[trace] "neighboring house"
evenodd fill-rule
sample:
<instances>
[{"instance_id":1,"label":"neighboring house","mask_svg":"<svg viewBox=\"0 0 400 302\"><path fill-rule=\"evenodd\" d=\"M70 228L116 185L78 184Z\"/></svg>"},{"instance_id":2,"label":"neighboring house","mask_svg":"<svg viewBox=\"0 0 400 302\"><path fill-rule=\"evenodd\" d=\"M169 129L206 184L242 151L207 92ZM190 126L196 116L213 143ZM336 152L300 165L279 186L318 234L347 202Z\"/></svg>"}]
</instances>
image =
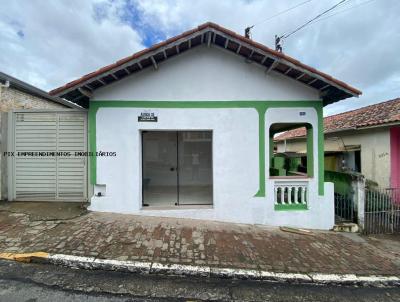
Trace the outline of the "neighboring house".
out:
<instances>
[{"instance_id":1,"label":"neighboring house","mask_svg":"<svg viewBox=\"0 0 400 302\"><path fill-rule=\"evenodd\" d=\"M390 187L395 188L400 188L400 98L392 100L331 116L324 118L325 146L325 169L333 171L352 171L362 173L366 178L378 183L379 186L386 188ZM300 153L304 151L306 145L305 140L306 129L302 128L293 130L280 134L274 139L277 147L277 152L293 152Z\"/></svg>"},{"instance_id":2,"label":"neighboring house","mask_svg":"<svg viewBox=\"0 0 400 302\"><path fill-rule=\"evenodd\" d=\"M215 24L208 23L125 58L54 90L50 93L89 107L89 141L92 154L90 165L90 181L93 187L90 210L146 215L204 219L328 229L334 225L333 185L324 183L322 111L323 106L361 94L358 90L294 59ZM276 177L269 174L273 151L273 135L295 125L308 125L309 144L307 175Z\"/></svg>"},{"instance_id":3,"label":"neighboring house","mask_svg":"<svg viewBox=\"0 0 400 302\"><path fill-rule=\"evenodd\" d=\"M28 115L41 113L40 119L46 118L43 114L48 115L54 112L63 112L73 109L83 110L76 104L60 98L52 96L46 92L13 77L4 73L0 72L0 123L1 127L0 136L0 147L1 153L0 157L1 167L0 180L1 191L0 200L8 199L8 181L9 179L15 188L24 189L29 186L35 190L37 179L40 179L40 173L30 175L26 175L26 171L32 169L22 161L28 162L33 159L24 159L19 160L3 154L3 152L24 151L35 151L39 148L37 136L39 133L34 129L39 128L46 131L46 121L41 121L39 126L27 121L23 124L23 116L28 117ZM6 174L14 174L7 171L7 161L5 157L10 158L10 162L9 168L15 171L22 171L14 173L16 178L8 178ZM51 137L49 136L44 138L41 147L48 149ZM16 121L17 127L13 124L9 127L10 118L8 118L11 113L11 121L18 115L19 121ZM37 165L45 166L43 162ZM8 145L10 138L12 143ZM29 177L29 183L26 182ZM16 140L13 138L21 138Z\"/></svg>"},{"instance_id":4,"label":"neighboring house","mask_svg":"<svg viewBox=\"0 0 400 302\"><path fill-rule=\"evenodd\" d=\"M22 81L4 73L0 72L0 111L2 113L17 109L55 109L80 108L76 104L60 98L49 95L48 93Z\"/></svg>"}]
</instances>

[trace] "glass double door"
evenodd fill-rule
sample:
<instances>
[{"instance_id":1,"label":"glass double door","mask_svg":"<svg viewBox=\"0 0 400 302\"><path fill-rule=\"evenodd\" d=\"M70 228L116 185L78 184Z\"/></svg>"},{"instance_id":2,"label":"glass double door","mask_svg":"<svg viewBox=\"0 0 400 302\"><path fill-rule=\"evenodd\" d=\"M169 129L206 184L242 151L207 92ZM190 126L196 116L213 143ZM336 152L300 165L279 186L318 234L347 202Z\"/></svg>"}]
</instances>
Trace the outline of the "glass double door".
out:
<instances>
[{"instance_id":1,"label":"glass double door","mask_svg":"<svg viewBox=\"0 0 400 302\"><path fill-rule=\"evenodd\" d=\"M161 207L166 206L193 205L212 205L212 131L142 131L142 197L143 206L157 206Z\"/></svg>"}]
</instances>

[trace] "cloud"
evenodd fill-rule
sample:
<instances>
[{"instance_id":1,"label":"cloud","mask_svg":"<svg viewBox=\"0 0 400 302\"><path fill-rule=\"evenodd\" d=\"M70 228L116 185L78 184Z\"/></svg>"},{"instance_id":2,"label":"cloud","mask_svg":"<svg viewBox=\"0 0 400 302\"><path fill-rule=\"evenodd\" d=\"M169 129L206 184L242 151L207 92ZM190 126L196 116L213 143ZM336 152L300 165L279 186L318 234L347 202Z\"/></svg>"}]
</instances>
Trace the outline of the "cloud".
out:
<instances>
[{"instance_id":1,"label":"cloud","mask_svg":"<svg viewBox=\"0 0 400 302\"><path fill-rule=\"evenodd\" d=\"M56 87L127 55L208 21L212 21L242 34L247 26L257 24L252 30L254 40L273 47L275 34L287 33L336 3L338 0L320 1L314 0L266 22L262 22L277 13L302 2L290 0L273 1L251 0L201 0L197 1L181 0L138 0L46 1L10 1L0 12L0 69L46 90ZM400 46L400 20L398 16L400 1L394 0L376 1L358 0L349 0L323 20L307 27L285 40L283 44L285 53L321 70L362 90L364 94L359 98L348 99L326 107L325 114L331 114L394 98L400 95L400 57L397 53Z\"/></svg>"},{"instance_id":2,"label":"cloud","mask_svg":"<svg viewBox=\"0 0 400 302\"><path fill-rule=\"evenodd\" d=\"M78 77L135 52L143 48L142 40L139 34L128 24L122 22L118 14L118 3L108 6L101 7L102 2L92 2L75 0L71 1L38 1L11 1L3 7L0 13L0 70L46 90L54 88Z\"/></svg>"},{"instance_id":3,"label":"cloud","mask_svg":"<svg viewBox=\"0 0 400 302\"><path fill-rule=\"evenodd\" d=\"M359 98L348 99L326 107L325 114L332 114L360 107L400 96L399 82L400 74L400 57L397 53L400 46L400 21L398 14L400 2L395 0L379 1L353 0L347 2L322 20L305 28L284 41L284 52L349 84L363 91L363 95ZM279 12L297 4L292 1L242 1L214 0L193 1L131 0L131 4L136 6L141 13L143 23L154 26L170 35L176 34L206 21L213 21L242 34L246 26L259 23L252 29L253 39L273 47L275 34L286 34L339 1L312 1L267 22L260 23Z\"/></svg>"}]
</instances>

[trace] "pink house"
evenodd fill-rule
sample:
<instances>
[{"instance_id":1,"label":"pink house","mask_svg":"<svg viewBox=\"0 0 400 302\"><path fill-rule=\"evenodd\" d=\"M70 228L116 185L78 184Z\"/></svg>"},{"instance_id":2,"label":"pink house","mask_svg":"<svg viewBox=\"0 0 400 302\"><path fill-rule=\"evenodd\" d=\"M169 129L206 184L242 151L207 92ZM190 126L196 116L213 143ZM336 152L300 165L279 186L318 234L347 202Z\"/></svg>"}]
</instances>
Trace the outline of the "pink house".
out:
<instances>
[{"instance_id":1,"label":"pink house","mask_svg":"<svg viewBox=\"0 0 400 302\"><path fill-rule=\"evenodd\" d=\"M394 188L400 188L400 126L395 126L390 128L390 144L391 164L391 187ZM397 115L400 120L400 113Z\"/></svg>"}]
</instances>

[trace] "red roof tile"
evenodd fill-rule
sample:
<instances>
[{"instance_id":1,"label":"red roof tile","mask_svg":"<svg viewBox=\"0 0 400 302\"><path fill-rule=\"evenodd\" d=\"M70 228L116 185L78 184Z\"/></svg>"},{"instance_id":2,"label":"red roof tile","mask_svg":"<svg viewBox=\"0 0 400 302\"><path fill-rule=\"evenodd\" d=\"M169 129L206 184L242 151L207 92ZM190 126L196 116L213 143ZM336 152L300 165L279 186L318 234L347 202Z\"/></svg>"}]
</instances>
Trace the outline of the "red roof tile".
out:
<instances>
[{"instance_id":1,"label":"red roof tile","mask_svg":"<svg viewBox=\"0 0 400 302\"><path fill-rule=\"evenodd\" d=\"M306 65L295 59L280 52L274 50L264 45L247 38L221 26L211 22L208 22L193 29L154 45L149 48L140 51L107 66L103 67L98 70L85 75L80 78L68 83L49 92L52 95L58 95L64 91L80 84L103 73L104 73L122 65L127 62L145 55L152 51L162 47L200 31L206 28L214 29L241 41L249 44L254 47L266 52L274 56L285 60L293 64L310 72L320 76L325 79L331 81L340 87L349 91L355 95L359 95L363 92L339 80L334 78L327 74L317 70L310 66Z\"/></svg>"},{"instance_id":2,"label":"red roof tile","mask_svg":"<svg viewBox=\"0 0 400 302\"><path fill-rule=\"evenodd\" d=\"M324 118L324 132L326 133L340 131L350 129L354 129L371 126L387 124L387 123L400 122L400 98L395 99L372 105L358 109L330 116ZM306 132L305 127L287 131L274 138L277 141L302 137L306 136Z\"/></svg>"}]
</instances>

